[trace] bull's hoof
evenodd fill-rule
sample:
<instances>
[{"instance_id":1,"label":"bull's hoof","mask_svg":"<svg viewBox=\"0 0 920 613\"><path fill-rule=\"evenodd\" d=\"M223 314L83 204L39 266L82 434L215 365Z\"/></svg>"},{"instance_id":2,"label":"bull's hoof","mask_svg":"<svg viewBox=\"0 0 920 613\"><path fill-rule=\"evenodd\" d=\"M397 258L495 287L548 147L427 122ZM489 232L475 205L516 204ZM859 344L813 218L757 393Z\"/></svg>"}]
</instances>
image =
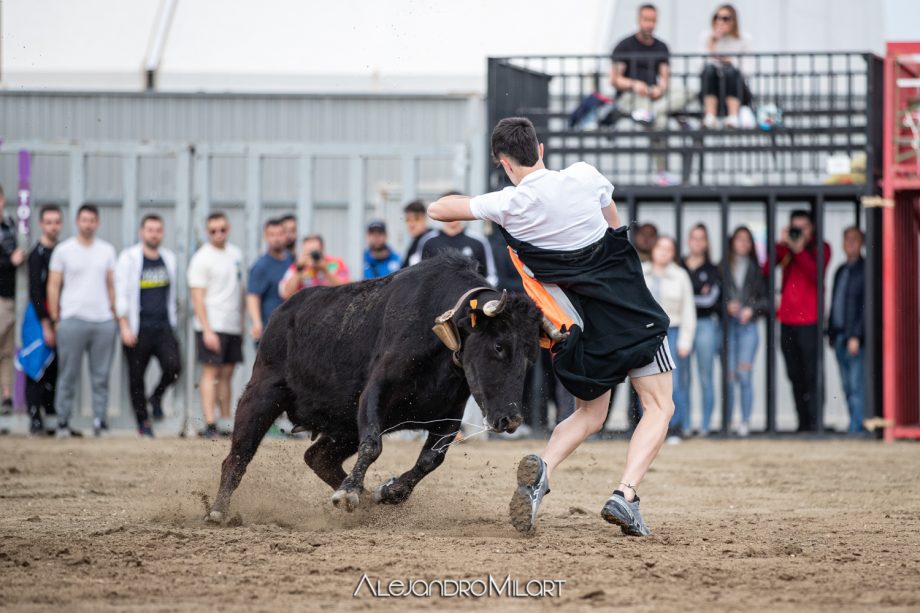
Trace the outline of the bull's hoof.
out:
<instances>
[{"instance_id":1,"label":"bull's hoof","mask_svg":"<svg viewBox=\"0 0 920 613\"><path fill-rule=\"evenodd\" d=\"M223 512L212 510L205 518L205 522L213 524L222 525L226 522L225 515Z\"/></svg>"},{"instance_id":2,"label":"bull's hoof","mask_svg":"<svg viewBox=\"0 0 920 613\"><path fill-rule=\"evenodd\" d=\"M340 489L335 492L332 497L332 501L335 507L346 510L348 512L353 512L358 506L360 501L360 497L358 492L354 490L344 490Z\"/></svg>"},{"instance_id":3,"label":"bull's hoof","mask_svg":"<svg viewBox=\"0 0 920 613\"><path fill-rule=\"evenodd\" d=\"M409 493L404 489L398 489L393 487L397 481L397 477L392 477L379 486L374 492L374 500L379 504L399 504L405 502Z\"/></svg>"}]
</instances>

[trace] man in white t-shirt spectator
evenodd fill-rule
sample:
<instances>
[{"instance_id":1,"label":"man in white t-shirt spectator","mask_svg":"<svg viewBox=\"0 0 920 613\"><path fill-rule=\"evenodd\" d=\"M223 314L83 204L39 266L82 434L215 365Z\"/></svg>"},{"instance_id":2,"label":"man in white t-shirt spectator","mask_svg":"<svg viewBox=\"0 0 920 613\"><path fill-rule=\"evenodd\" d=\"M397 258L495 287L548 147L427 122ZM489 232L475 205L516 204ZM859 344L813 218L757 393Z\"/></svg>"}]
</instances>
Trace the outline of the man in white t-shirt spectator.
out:
<instances>
[{"instance_id":1,"label":"man in white t-shirt spectator","mask_svg":"<svg viewBox=\"0 0 920 613\"><path fill-rule=\"evenodd\" d=\"M88 354L92 398L94 435L99 436L108 429L106 421L109 376L114 350L117 330L114 311L114 272L117 254L111 244L94 236L100 222L98 208L87 204L79 208L76 219L77 235L62 242L53 251L50 262L47 292L48 312L56 329L55 334L59 367L55 401L55 407L58 418L58 436L65 437L73 434L69 424L77 385L81 372L84 352Z\"/></svg>"},{"instance_id":2,"label":"man in white t-shirt spectator","mask_svg":"<svg viewBox=\"0 0 920 613\"><path fill-rule=\"evenodd\" d=\"M214 212L207 219L208 243L202 246L192 257L187 273L195 319L194 324L199 363L203 366L199 385L203 411L206 424L202 436L215 439L219 434L215 418L215 405L219 403L223 432L228 433L230 429L231 401L231 380L236 364L242 362L242 343L244 300L242 253L240 249L226 241L231 227L225 213Z\"/></svg>"}]
</instances>

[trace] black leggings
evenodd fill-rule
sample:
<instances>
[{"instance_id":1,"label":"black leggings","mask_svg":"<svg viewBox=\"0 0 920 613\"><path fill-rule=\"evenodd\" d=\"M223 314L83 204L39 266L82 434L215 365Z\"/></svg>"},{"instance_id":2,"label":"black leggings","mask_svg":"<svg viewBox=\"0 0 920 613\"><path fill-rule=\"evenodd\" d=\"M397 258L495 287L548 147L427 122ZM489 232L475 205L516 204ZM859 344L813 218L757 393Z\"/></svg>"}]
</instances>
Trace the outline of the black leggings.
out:
<instances>
[{"instance_id":1,"label":"black leggings","mask_svg":"<svg viewBox=\"0 0 920 613\"><path fill-rule=\"evenodd\" d=\"M41 379L35 381L26 375L26 401L33 430L41 428L43 424L43 416L50 416L55 415L54 403L57 374L57 361L55 357L45 371Z\"/></svg>"},{"instance_id":2,"label":"black leggings","mask_svg":"<svg viewBox=\"0 0 920 613\"><path fill-rule=\"evenodd\" d=\"M726 112L725 100L731 97L739 99L744 104L746 100L744 79L740 71L730 64L713 65L709 63L703 71L701 79L701 96L716 96L719 100L719 114L723 116Z\"/></svg>"},{"instance_id":3,"label":"black leggings","mask_svg":"<svg viewBox=\"0 0 920 613\"><path fill-rule=\"evenodd\" d=\"M131 401L139 427L148 420L147 401L144 382L144 374L152 357L157 357L162 373L160 380L150 397L161 399L167 388L177 380L181 371L181 360L178 342L171 329L155 328L157 329L141 329L137 336L137 344L133 347L123 346L128 366L129 389Z\"/></svg>"}]
</instances>

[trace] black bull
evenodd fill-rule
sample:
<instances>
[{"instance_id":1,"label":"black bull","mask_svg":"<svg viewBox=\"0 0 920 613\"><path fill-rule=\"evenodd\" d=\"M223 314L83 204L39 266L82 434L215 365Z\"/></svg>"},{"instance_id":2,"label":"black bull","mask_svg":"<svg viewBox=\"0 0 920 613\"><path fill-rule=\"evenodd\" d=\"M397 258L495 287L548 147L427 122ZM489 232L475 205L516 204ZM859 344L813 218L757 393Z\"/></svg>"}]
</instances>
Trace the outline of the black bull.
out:
<instances>
[{"instance_id":1,"label":"black bull","mask_svg":"<svg viewBox=\"0 0 920 613\"><path fill-rule=\"evenodd\" d=\"M238 404L230 452L222 464L220 487L208 518L217 522L226 520L229 501L269 427L285 410L296 427L319 437L305 452L305 463L334 490L333 503L350 511L360 503L366 469L381 455L381 434L391 429L425 429L429 433L414 467L381 485L373 496L380 503L400 503L406 500L420 480L439 466L471 393L485 414L487 425L497 431L513 431L522 421L521 409L526 368L537 358L541 316L527 296L511 295L502 300L495 290L482 291L463 302L453 319L462 344L456 365L453 352L431 331L436 318L450 309L470 289L487 285L470 260L456 254L437 257L383 278L333 288L325 287L302 290L274 312L261 340L252 375ZM343 470L342 462L355 453L359 454L349 475Z\"/></svg>"}]
</instances>

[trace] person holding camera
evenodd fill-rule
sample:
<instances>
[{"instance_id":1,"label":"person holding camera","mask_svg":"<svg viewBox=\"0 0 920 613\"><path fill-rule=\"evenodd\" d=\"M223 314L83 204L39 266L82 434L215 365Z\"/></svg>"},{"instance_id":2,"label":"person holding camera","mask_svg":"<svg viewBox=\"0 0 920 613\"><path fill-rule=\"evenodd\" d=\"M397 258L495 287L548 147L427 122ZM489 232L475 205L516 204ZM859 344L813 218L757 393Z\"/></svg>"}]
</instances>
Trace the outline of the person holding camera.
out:
<instances>
[{"instance_id":1,"label":"person holding camera","mask_svg":"<svg viewBox=\"0 0 920 613\"><path fill-rule=\"evenodd\" d=\"M816 352L823 350L817 323L818 313L817 245L814 236L814 224L812 214L805 210L794 210L790 217L790 225L782 229L780 241L776 246L776 263L783 270L781 300L775 316L781 322L781 348L786 364L787 374L792 385L798 419L798 432L816 431L818 426L817 385L817 365ZM830 260L831 250L828 242L823 242L824 263ZM823 277L821 283L823 292Z\"/></svg>"},{"instance_id":2,"label":"person holding camera","mask_svg":"<svg viewBox=\"0 0 920 613\"><path fill-rule=\"evenodd\" d=\"M317 234L305 236L302 242L300 251L297 259L287 271L279 284L279 293L285 301L301 289L308 287L327 286L336 286L348 283L349 279L349 271L344 261L338 257L325 255L324 250L324 243L322 237Z\"/></svg>"}]
</instances>

